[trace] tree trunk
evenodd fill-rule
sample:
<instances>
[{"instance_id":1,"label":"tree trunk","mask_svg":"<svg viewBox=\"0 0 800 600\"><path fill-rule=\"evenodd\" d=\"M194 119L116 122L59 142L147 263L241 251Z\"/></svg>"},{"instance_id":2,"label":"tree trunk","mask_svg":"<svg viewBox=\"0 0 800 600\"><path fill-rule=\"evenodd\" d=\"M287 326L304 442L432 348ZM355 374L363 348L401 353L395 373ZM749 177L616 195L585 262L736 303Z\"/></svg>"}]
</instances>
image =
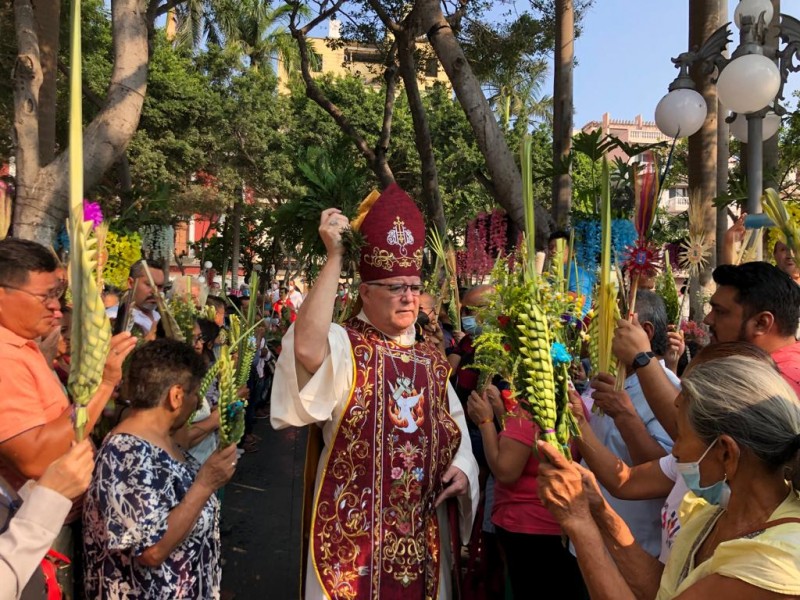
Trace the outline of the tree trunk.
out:
<instances>
[{"instance_id":1,"label":"tree trunk","mask_svg":"<svg viewBox=\"0 0 800 600\"><path fill-rule=\"evenodd\" d=\"M338 106L331 101L317 84L311 73L311 64L307 39L308 32L324 20L333 16L345 0L336 0L334 4L321 13L314 19L301 28L297 24L298 10L291 17L289 27L293 38L297 41L300 58L301 75L305 85L306 96L313 101L330 115L340 128L353 142L379 180L382 188L386 188L396 180L385 158L385 154L377 153L371 148L365 138L356 128ZM384 126L391 125L391 118L384 118ZM393 107L393 102L387 101L386 108Z\"/></svg>"},{"instance_id":2,"label":"tree trunk","mask_svg":"<svg viewBox=\"0 0 800 600\"><path fill-rule=\"evenodd\" d=\"M718 102L717 155L717 194L721 195L727 192L728 186L729 139L729 127L725 120L725 114L722 105ZM716 210L716 249L717 257L721 257L725 234L728 228L728 207L722 207ZM722 24L728 22L728 0L718 0L718 22Z\"/></svg>"},{"instance_id":3,"label":"tree trunk","mask_svg":"<svg viewBox=\"0 0 800 600\"><path fill-rule=\"evenodd\" d=\"M556 9L555 66L553 105L553 162L555 175L553 181L552 213L553 219L557 226L563 228L569 219L572 189L570 172L560 168L566 161L571 149L572 139L573 105L574 23L574 8L572 0L557 0Z\"/></svg>"},{"instance_id":4,"label":"tree trunk","mask_svg":"<svg viewBox=\"0 0 800 600\"><path fill-rule=\"evenodd\" d=\"M397 37L398 45L398 55L400 74L403 80L415 133L415 144L421 160L422 191L428 218L440 236L444 237L447 231L443 205L438 184L438 171L433 151L431 134L427 117L423 104L418 84L416 66L414 56L415 38L402 34Z\"/></svg>"},{"instance_id":5,"label":"tree trunk","mask_svg":"<svg viewBox=\"0 0 800 600\"><path fill-rule=\"evenodd\" d=\"M45 166L39 160L39 110L42 75L39 46L30 0L15 0L15 16L18 48L17 67L15 71L15 131L17 138L17 194L14 217L14 235L51 245L68 213L68 151L63 151ZM104 107L84 130L84 183L87 190L93 186L124 152L138 125L147 84L148 46L145 0L116 0L111 3L114 47L114 66Z\"/></svg>"},{"instance_id":6,"label":"tree trunk","mask_svg":"<svg viewBox=\"0 0 800 600\"><path fill-rule=\"evenodd\" d=\"M498 122L483 93L480 82L475 76L437 0L417 0L416 5L429 40L451 83L476 137L476 142L484 157L491 180L495 200L520 228L524 228L524 210L522 202L522 181L519 169L509 149ZM536 238L538 247L546 246L549 229L547 213L537 204L536 209Z\"/></svg>"},{"instance_id":7,"label":"tree trunk","mask_svg":"<svg viewBox=\"0 0 800 600\"><path fill-rule=\"evenodd\" d=\"M702 287L711 281L711 273L716 264L716 237L717 215L712 201L717 195L716 175L717 171L717 107L718 103L716 87L711 81L711 74L703 74L699 65L692 70L692 75L698 90L704 97L708 108L708 115L701 129L688 140L688 176L690 193L700 194L703 201L704 211L704 230L712 248L708 266L700 273L699 283ZM689 48L700 47L719 26L719 0L690 0ZM692 319L702 318L702 306L695 302L692 307Z\"/></svg>"},{"instance_id":8,"label":"tree trunk","mask_svg":"<svg viewBox=\"0 0 800 600\"><path fill-rule=\"evenodd\" d=\"M56 91L60 28L59 23L61 2L57 0L40 0L34 3L34 15L37 26L37 34L42 74L42 82L39 92L38 112L39 130L39 146L40 164L46 164L52 161L55 156L56 144L56 110L57 96Z\"/></svg>"}]
</instances>

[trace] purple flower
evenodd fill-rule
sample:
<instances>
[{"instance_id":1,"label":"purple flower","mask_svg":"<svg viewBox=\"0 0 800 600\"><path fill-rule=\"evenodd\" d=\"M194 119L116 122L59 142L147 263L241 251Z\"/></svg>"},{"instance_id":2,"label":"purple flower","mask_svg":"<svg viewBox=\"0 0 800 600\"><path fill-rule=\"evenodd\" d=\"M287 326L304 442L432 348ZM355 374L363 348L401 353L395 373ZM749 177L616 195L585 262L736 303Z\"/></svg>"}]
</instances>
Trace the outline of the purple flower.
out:
<instances>
[{"instance_id":1,"label":"purple flower","mask_svg":"<svg viewBox=\"0 0 800 600\"><path fill-rule=\"evenodd\" d=\"M84 222L93 221L93 229L100 225L103 221L103 215L99 203L94 203L85 199L83 200L84 216Z\"/></svg>"}]
</instances>

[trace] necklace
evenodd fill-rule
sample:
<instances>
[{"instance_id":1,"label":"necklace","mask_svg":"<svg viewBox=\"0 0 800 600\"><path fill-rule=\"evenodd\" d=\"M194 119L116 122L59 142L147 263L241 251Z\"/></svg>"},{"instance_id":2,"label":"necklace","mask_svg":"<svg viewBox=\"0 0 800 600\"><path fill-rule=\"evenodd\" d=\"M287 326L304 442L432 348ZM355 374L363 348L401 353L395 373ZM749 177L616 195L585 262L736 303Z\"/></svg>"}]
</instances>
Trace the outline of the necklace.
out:
<instances>
[{"instance_id":1,"label":"necklace","mask_svg":"<svg viewBox=\"0 0 800 600\"><path fill-rule=\"evenodd\" d=\"M405 364L413 360L413 367L412 376L410 380L402 375L395 361L392 351L391 344L397 344L392 340L391 340L382 332L380 332L387 345L387 354L394 370L398 384L406 388L407 392L411 394L412 388L416 381L416 375L418 362L416 359L415 345L411 345L411 355L405 354L402 355L401 359ZM408 380L408 384L404 383Z\"/></svg>"},{"instance_id":2,"label":"necklace","mask_svg":"<svg viewBox=\"0 0 800 600\"><path fill-rule=\"evenodd\" d=\"M755 533L750 531L753 527L767 522L769 518L782 503L786 499L784 498L778 501L767 513L765 517L761 517L754 519L749 519L743 526L739 526L731 530L732 534L720 536L723 520L731 514L725 509L720 508L718 514L709 521L710 527L713 531L711 535L707 535L700 543L697 550L697 563L699 564L712 556L718 545L722 543Z\"/></svg>"}]
</instances>

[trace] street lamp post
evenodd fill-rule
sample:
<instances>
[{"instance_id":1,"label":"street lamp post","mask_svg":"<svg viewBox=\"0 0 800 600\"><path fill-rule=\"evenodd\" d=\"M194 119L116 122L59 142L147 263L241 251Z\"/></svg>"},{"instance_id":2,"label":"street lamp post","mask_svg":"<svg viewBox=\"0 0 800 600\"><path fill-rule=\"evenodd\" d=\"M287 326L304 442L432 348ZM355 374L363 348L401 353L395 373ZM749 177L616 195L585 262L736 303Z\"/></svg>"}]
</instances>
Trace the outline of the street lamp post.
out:
<instances>
[{"instance_id":1,"label":"street lamp post","mask_svg":"<svg viewBox=\"0 0 800 600\"><path fill-rule=\"evenodd\" d=\"M766 117L772 126L775 115L779 119L788 111L780 104L784 99L784 87L790 72L800 71L800 22L791 16L780 14L779 37L785 44L783 48L769 46L766 39L768 26L774 14L771 0L740 0L733 18L740 31L740 43L729 60L723 53L731 38L730 23L723 25L697 50L682 53L671 60L679 70L679 74L669 87L669 93L663 97L656 109L656 122L662 132L672 137L689 137L699 130L705 118L706 106L689 74L689 68L696 64L701 64L705 74L717 73L716 85L721 104L733 113L725 120L730 124L744 117L746 122L748 196L745 210L749 213L761 213L760 198L763 192L763 144L765 137L764 122ZM737 137L743 139L743 130Z\"/></svg>"}]
</instances>

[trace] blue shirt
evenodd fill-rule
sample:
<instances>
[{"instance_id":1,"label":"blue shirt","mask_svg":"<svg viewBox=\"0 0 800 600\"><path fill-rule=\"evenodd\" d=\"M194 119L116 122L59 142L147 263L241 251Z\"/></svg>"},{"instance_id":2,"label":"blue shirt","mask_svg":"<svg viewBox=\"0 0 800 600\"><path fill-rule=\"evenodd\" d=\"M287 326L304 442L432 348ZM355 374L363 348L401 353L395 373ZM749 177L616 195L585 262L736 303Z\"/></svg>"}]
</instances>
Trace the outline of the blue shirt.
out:
<instances>
[{"instance_id":1,"label":"blue shirt","mask_svg":"<svg viewBox=\"0 0 800 600\"><path fill-rule=\"evenodd\" d=\"M664 503L664 498L647 500L637 500L631 501L617 499L601 486L601 490L608 502L627 524L636 540L649 554L658 557L661 550L661 509ZM664 449L667 453L671 453L673 442L654 414L645 398L637 375L633 374L626 379L624 388L630 397L636 411L650 434ZM609 415L592 413L590 426L597 437L604 445L629 466L634 466L629 452L620 432ZM664 360L659 361L670 381L676 388L676 396L680 388L680 379L664 365Z\"/></svg>"}]
</instances>

